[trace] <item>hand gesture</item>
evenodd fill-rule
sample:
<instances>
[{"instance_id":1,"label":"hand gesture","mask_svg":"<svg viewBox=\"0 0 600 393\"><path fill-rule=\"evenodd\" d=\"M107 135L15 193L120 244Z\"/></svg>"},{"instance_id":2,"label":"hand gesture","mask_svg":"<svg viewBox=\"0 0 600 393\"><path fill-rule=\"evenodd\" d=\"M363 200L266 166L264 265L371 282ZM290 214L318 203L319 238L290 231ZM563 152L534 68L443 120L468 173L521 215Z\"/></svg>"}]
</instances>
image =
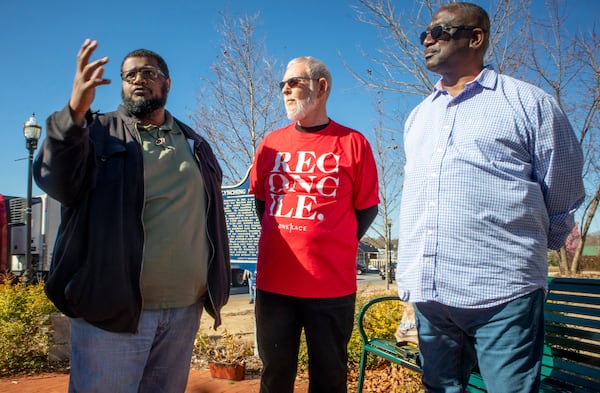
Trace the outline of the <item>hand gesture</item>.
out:
<instances>
[{"instance_id":1,"label":"hand gesture","mask_svg":"<svg viewBox=\"0 0 600 393\"><path fill-rule=\"evenodd\" d=\"M83 126L85 119L85 115L90 108L95 96L95 88L100 85L104 85L112 83L109 79L103 79L104 70L103 66L108 63L108 57L104 57L89 63L90 57L97 47L99 43L94 40L86 39L78 53L77 58L77 65L71 97L69 103L73 120L76 125Z\"/></svg>"}]
</instances>

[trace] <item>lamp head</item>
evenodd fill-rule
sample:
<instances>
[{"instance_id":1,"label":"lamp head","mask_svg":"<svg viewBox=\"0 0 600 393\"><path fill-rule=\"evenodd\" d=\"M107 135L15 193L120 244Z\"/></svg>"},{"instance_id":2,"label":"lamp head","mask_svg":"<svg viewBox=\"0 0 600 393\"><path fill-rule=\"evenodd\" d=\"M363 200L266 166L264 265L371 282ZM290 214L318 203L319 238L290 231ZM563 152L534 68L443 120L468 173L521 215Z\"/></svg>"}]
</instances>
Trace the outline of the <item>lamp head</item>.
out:
<instances>
[{"instance_id":1,"label":"lamp head","mask_svg":"<svg viewBox=\"0 0 600 393\"><path fill-rule=\"evenodd\" d=\"M27 122L23 125L23 132L25 139L29 141L34 140L36 141L40 139L42 127L37 123L34 112Z\"/></svg>"}]
</instances>

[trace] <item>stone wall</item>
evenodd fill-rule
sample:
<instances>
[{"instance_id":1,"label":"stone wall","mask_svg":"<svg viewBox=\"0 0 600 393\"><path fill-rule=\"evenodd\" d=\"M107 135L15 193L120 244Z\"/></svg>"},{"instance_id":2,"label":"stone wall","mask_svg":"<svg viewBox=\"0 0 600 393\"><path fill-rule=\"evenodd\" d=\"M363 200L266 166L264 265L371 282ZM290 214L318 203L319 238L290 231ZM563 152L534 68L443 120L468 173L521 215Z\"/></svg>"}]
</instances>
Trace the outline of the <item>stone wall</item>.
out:
<instances>
[{"instance_id":1,"label":"stone wall","mask_svg":"<svg viewBox=\"0 0 600 393\"><path fill-rule=\"evenodd\" d=\"M64 315L59 313L50 315L49 344L48 359L49 363L65 362L69 360L70 356L69 344L70 328L69 318Z\"/></svg>"}]
</instances>

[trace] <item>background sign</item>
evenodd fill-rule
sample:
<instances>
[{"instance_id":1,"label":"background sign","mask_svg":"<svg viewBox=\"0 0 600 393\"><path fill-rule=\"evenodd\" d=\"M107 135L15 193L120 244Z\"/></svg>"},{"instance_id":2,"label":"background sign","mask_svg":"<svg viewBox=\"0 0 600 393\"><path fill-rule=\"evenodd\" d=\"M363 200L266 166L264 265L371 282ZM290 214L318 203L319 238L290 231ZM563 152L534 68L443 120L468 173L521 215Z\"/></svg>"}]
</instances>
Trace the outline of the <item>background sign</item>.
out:
<instances>
[{"instance_id":1,"label":"background sign","mask_svg":"<svg viewBox=\"0 0 600 393\"><path fill-rule=\"evenodd\" d=\"M256 214L253 195L248 194L249 186L249 176L250 170L249 168L244 178L240 184L229 186L223 186L222 189L229 241L232 268L246 269L254 272L256 268L259 235L261 227Z\"/></svg>"}]
</instances>

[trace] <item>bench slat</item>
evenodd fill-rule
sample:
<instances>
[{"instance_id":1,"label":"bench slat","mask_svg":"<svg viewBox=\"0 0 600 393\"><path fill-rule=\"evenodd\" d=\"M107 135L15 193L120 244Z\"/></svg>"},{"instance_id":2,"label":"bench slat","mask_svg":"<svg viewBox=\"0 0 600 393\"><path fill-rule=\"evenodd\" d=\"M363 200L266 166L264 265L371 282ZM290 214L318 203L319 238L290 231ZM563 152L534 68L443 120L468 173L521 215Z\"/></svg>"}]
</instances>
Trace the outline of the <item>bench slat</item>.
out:
<instances>
[{"instance_id":1,"label":"bench slat","mask_svg":"<svg viewBox=\"0 0 600 393\"><path fill-rule=\"evenodd\" d=\"M600 279L577 278L561 277L550 277L548 280L550 289L553 291L559 291L576 292L594 294L600 294Z\"/></svg>"},{"instance_id":2,"label":"bench slat","mask_svg":"<svg viewBox=\"0 0 600 393\"><path fill-rule=\"evenodd\" d=\"M469 392L475 393L480 392L486 392L486 386L480 374L474 373L472 373L469 380L469 388L470 386Z\"/></svg>"},{"instance_id":3,"label":"bench slat","mask_svg":"<svg viewBox=\"0 0 600 393\"><path fill-rule=\"evenodd\" d=\"M575 365L571 362L565 361L559 358L551 358L550 357L551 361L548 368L558 369L562 369L572 374L579 374L583 377L598 381L600 382L600 368L590 365L584 363ZM549 376L553 373L549 372L544 375Z\"/></svg>"},{"instance_id":4,"label":"bench slat","mask_svg":"<svg viewBox=\"0 0 600 393\"><path fill-rule=\"evenodd\" d=\"M570 362L576 366L583 367L581 366L588 365L594 367L600 367L600 361L596 354L592 356L590 352L586 353L574 351L572 348L566 349L556 347L552 349L552 358L559 358L566 362Z\"/></svg>"},{"instance_id":5,"label":"bench slat","mask_svg":"<svg viewBox=\"0 0 600 393\"><path fill-rule=\"evenodd\" d=\"M547 339L551 339L557 336L563 336L572 337L580 339L584 339L593 341L600 342L600 331L594 331L587 329L582 329L575 326L568 326L563 324L555 323L549 323L549 321L546 321L545 328L545 332Z\"/></svg>"},{"instance_id":6,"label":"bench slat","mask_svg":"<svg viewBox=\"0 0 600 393\"><path fill-rule=\"evenodd\" d=\"M554 323L575 325L585 327L596 329L600 329L600 320L587 318L580 316L571 315L567 315L560 313L553 312L545 313L545 323Z\"/></svg>"},{"instance_id":7,"label":"bench slat","mask_svg":"<svg viewBox=\"0 0 600 393\"><path fill-rule=\"evenodd\" d=\"M551 315L556 314L578 315L597 322L596 326L600 326L600 320L597 318L600 318L600 304L596 307L591 307L569 304L557 303L551 302L553 303L546 303L544 312Z\"/></svg>"},{"instance_id":8,"label":"bench slat","mask_svg":"<svg viewBox=\"0 0 600 393\"><path fill-rule=\"evenodd\" d=\"M548 379L542 381L540 388L539 393L588 393L592 392L593 393L597 392L597 390L592 390L585 388L580 388L570 385L558 380L548 378Z\"/></svg>"},{"instance_id":9,"label":"bench slat","mask_svg":"<svg viewBox=\"0 0 600 393\"><path fill-rule=\"evenodd\" d=\"M550 292L546 295L546 305L558 303L566 306L570 306L570 303L575 304L594 305L598 305L598 301L600 301L600 295L596 294L592 294L579 292L560 292L553 288L550 288Z\"/></svg>"},{"instance_id":10,"label":"bench slat","mask_svg":"<svg viewBox=\"0 0 600 393\"><path fill-rule=\"evenodd\" d=\"M587 391L593 392L597 392L600 385L599 384L600 382L596 379L591 379L585 378L580 375L575 375L567 373L559 369L555 369L549 378L544 379L544 383L550 386L552 385L564 388L572 388L568 391L573 391L574 388L585 389L590 389Z\"/></svg>"}]
</instances>

